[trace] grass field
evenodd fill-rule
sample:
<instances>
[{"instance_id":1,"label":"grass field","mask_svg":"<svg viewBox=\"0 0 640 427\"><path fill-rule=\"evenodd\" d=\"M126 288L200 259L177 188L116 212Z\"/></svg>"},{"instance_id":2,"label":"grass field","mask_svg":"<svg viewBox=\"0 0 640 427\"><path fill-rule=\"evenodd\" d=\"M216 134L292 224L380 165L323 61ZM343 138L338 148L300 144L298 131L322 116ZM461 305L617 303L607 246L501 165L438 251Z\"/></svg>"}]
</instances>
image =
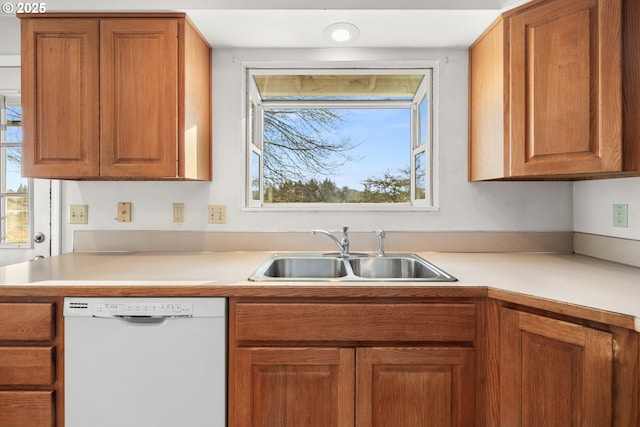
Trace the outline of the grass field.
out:
<instances>
[{"instance_id":1,"label":"grass field","mask_svg":"<svg viewBox=\"0 0 640 427\"><path fill-rule=\"evenodd\" d=\"M28 239L29 226L28 197L16 197L8 196L6 199L6 225L7 239L6 243L26 243Z\"/></svg>"}]
</instances>

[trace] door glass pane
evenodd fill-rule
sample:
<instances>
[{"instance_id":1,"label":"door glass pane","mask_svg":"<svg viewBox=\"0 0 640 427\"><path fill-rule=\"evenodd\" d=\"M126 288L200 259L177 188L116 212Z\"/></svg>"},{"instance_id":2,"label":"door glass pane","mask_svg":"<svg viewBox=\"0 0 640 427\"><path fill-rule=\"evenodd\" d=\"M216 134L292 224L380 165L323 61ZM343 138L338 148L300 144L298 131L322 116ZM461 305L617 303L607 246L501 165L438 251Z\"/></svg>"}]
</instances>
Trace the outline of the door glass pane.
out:
<instances>
[{"instance_id":1,"label":"door glass pane","mask_svg":"<svg viewBox=\"0 0 640 427\"><path fill-rule=\"evenodd\" d=\"M15 105L6 105L6 143L18 143L22 141L21 106Z\"/></svg>"},{"instance_id":2,"label":"door glass pane","mask_svg":"<svg viewBox=\"0 0 640 427\"><path fill-rule=\"evenodd\" d=\"M17 97L0 96L1 117L0 150L0 245L5 244L9 245L28 243L28 239L30 226L29 222L30 218L29 211L30 179L22 177L21 172L22 150L21 146L22 138L22 110Z\"/></svg>"},{"instance_id":3,"label":"door glass pane","mask_svg":"<svg viewBox=\"0 0 640 427\"><path fill-rule=\"evenodd\" d=\"M6 215L6 243L12 244L19 243L25 243L28 241L29 221L29 204L27 196L8 196L2 199L5 201L5 207L4 211Z\"/></svg>"},{"instance_id":4,"label":"door glass pane","mask_svg":"<svg viewBox=\"0 0 640 427\"><path fill-rule=\"evenodd\" d=\"M1 148L2 152L0 154L3 160L3 168L5 172L4 183L6 188L2 188L2 192L13 193L28 193L28 188L29 180L21 176L21 147L11 146Z\"/></svg>"}]
</instances>

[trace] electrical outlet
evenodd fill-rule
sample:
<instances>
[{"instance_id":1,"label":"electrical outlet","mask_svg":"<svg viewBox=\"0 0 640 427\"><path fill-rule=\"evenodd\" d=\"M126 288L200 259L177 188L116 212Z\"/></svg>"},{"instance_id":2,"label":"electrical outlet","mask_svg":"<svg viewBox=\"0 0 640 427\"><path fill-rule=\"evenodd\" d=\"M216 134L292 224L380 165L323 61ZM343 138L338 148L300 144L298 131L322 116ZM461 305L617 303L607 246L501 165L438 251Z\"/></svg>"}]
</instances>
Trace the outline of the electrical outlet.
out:
<instances>
[{"instance_id":1,"label":"electrical outlet","mask_svg":"<svg viewBox=\"0 0 640 427\"><path fill-rule=\"evenodd\" d=\"M173 203L173 223L183 223L184 221L184 203Z\"/></svg>"},{"instance_id":2,"label":"electrical outlet","mask_svg":"<svg viewBox=\"0 0 640 427\"><path fill-rule=\"evenodd\" d=\"M613 227L628 227L628 204L613 204Z\"/></svg>"},{"instance_id":3,"label":"electrical outlet","mask_svg":"<svg viewBox=\"0 0 640 427\"><path fill-rule=\"evenodd\" d=\"M227 218L226 205L208 205L208 224L226 224Z\"/></svg>"},{"instance_id":4,"label":"electrical outlet","mask_svg":"<svg viewBox=\"0 0 640 427\"><path fill-rule=\"evenodd\" d=\"M69 205L69 224L88 224L88 205Z\"/></svg>"},{"instance_id":5,"label":"electrical outlet","mask_svg":"<svg viewBox=\"0 0 640 427\"><path fill-rule=\"evenodd\" d=\"M117 210L117 221L120 222L131 222L131 203L129 202L119 202L118 205Z\"/></svg>"}]
</instances>

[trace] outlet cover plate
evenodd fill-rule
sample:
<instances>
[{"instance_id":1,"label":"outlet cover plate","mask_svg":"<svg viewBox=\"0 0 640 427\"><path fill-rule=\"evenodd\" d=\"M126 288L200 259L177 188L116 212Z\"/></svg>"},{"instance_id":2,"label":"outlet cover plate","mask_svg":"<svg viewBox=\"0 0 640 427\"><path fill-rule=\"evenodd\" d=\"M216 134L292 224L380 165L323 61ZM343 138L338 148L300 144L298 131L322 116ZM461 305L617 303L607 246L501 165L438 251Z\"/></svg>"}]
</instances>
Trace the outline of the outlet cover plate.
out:
<instances>
[{"instance_id":1,"label":"outlet cover plate","mask_svg":"<svg viewBox=\"0 0 640 427\"><path fill-rule=\"evenodd\" d=\"M117 221L120 222L131 222L131 202L120 202L118 203L117 212Z\"/></svg>"},{"instance_id":2,"label":"outlet cover plate","mask_svg":"<svg viewBox=\"0 0 640 427\"><path fill-rule=\"evenodd\" d=\"M173 203L172 208L172 213L173 223L184 223L184 203Z\"/></svg>"},{"instance_id":3,"label":"outlet cover plate","mask_svg":"<svg viewBox=\"0 0 640 427\"><path fill-rule=\"evenodd\" d=\"M628 227L628 204L613 204L613 227Z\"/></svg>"}]
</instances>

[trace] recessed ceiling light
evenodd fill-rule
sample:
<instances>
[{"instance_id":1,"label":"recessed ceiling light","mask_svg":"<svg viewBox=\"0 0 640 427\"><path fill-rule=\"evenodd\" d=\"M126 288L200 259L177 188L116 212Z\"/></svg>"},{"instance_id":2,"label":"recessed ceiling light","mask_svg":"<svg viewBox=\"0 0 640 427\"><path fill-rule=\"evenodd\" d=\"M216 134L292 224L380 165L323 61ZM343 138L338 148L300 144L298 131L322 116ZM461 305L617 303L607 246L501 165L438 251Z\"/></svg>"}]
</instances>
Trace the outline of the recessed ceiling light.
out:
<instances>
[{"instance_id":1,"label":"recessed ceiling light","mask_svg":"<svg viewBox=\"0 0 640 427\"><path fill-rule=\"evenodd\" d=\"M359 29L355 25L344 22L333 24L327 27L324 32L325 36L330 40L340 43L353 42L359 35Z\"/></svg>"}]
</instances>

